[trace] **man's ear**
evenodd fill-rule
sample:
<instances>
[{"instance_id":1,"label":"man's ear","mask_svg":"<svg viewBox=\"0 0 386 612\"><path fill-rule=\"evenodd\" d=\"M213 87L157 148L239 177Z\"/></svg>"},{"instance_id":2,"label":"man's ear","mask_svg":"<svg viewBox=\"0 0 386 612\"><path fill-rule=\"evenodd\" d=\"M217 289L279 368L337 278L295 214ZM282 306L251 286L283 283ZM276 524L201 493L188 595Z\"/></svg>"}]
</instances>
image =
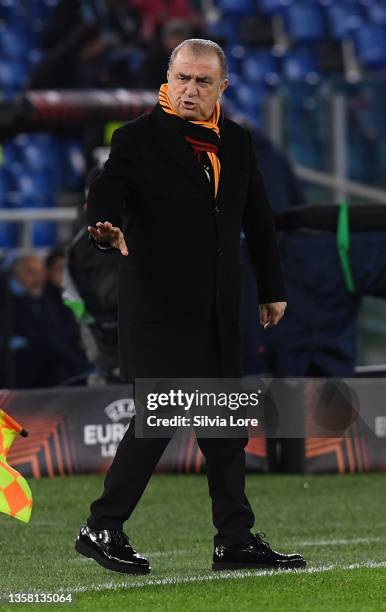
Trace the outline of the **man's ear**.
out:
<instances>
[{"instance_id":1,"label":"man's ear","mask_svg":"<svg viewBox=\"0 0 386 612\"><path fill-rule=\"evenodd\" d=\"M229 85L229 81L228 79L224 79L220 86L220 95L222 95Z\"/></svg>"},{"instance_id":2,"label":"man's ear","mask_svg":"<svg viewBox=\"0 0 386 612\"><path fill-rule=\"evenodd\" d=\"M170 77L170 71L168 68L167 73L167 80L169 83Z\"/></svg>"}]
</instances>

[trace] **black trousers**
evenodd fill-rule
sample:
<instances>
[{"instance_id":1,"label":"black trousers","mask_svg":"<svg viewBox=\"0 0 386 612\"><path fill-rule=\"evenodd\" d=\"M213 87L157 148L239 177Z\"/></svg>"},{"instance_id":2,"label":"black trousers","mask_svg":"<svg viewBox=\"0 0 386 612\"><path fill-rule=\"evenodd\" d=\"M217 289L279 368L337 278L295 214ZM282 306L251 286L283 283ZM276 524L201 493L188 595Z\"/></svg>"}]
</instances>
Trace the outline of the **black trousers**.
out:
<instances>
[{"instance_id":1,"label":"black trousers","mask_svg":"<svg viewBox=\"0 0 386 612\"><path fill-rule=\"evenodd\" d=\"M235 545L250 539L254 520L254 514L245 493L245 449L248 437L223 439L211 438L198 438L197 442L206 460L208 485L212 504L213 523L217 531L214 540L216 545ZM121 529L123 524L131 515L140 499L157 464L168 444L170 438L135 438L135 416L118 447L113 461L105 477L103 494L91 504L88 522L93 529ZM208 377L209 373L213 377L221 376L219 353L219 342L214 319L213 324L201 333L200 343L205 341L205 345L201 352L200 359L196 359L202 369L194 375ZM156 370L166 377L172 374L168 371L162 371L162 362ZM191 372L191 367L185 370Z\"/></svg>"},{"instance_id":2,"label":"black trousers","mask_svg":"<svg viewBox=\"0 0 386 612\"><path fill-rule=\"evenodd\" d=\"M209 492L212 502L213 523L217 531L214 539L215 544L232 545L244 542L251 537L251 529L254 523L254 514L244 491L245 485L245 446L249 440L242 438L217 439L213 438L198 438L197 442L206 459ZM133 418L119 445L113 461L105 477L103 494L91 504L88 522L91 527L97 529L121 529L124 521L128 519L136 507L157 464L169 441L169 438L135 438L135 416Z\"/></svg>"}]
</instances>

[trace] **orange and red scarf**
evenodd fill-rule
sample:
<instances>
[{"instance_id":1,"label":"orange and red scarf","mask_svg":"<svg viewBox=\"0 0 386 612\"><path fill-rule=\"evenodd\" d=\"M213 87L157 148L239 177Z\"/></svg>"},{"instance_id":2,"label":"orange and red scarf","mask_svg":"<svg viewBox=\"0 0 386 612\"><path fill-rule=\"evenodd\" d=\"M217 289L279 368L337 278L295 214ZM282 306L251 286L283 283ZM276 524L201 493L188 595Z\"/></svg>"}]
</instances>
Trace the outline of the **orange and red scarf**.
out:
<instances>
[{"instance_id":1,"label":"orange and red scarf","mask_svg":"<svg viewBox=\"0 0 386 612\"><path fill-rule=\"evenodd\" d=\"M200 157L202 152L206 152L213 170L214 184L214 195L217 196L221 169L221 165L218 156L220 137L220 130L219 123L222 115L220 103L217 101L211 117L206 121L189 121L186 123L198 126L206 129L201 129L197 130L194 136L185 134L185 139L192 147L194 154L198 161L201 161ZM177 113L172 104L168 92L168 83L161 84L159 92L159 103L165 113L178 117L186 121ZM209 130L206 134L205 130Z\"/></svg>"}]
</instances>

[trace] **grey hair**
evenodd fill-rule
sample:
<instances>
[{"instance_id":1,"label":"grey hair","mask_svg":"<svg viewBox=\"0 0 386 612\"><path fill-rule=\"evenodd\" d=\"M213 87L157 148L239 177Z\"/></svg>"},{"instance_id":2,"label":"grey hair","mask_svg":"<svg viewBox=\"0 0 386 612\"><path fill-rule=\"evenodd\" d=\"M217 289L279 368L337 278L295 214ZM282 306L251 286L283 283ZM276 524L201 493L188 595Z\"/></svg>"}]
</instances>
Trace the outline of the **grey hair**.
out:
<instances>
[{"instance_id":1,"label":"grey hair","mask_svg":"<svg viewBox=\"0 0 386 612\"><path fill-rule=\"evenodd\" d=\"M9 264L9 268L13 273L18 268L23 261L30 258L34 258L41 259L37 254L36 251L29 249L19 249L17 253L12 259Z\"/></svg>"},{"instance_id":2,"label":"grey hair","mask_svg":"<svg viewBox=\"0 0 386 612\"><path fill-rule=\"evenodd\" d=\"M228 66L226 56L222 48L218 44L213 41L205 39L186 39L176 46L171 55L169 61L168 69L170 70L178 53L183 47L188 46L194 54L199 55L207 53L215 53L219 59L221 70L221 80L225 80L228 75Z\"/></svg>"}]
</instances>

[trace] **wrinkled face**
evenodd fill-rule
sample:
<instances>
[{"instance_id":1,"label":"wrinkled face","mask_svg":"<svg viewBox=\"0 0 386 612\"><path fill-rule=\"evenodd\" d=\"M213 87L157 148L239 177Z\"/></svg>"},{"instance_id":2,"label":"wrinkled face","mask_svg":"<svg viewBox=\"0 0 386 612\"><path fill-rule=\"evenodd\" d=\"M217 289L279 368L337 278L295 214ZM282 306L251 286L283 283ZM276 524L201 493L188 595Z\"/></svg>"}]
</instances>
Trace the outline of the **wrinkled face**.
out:
<instances>
[{"instance_id":1,"label":"wrinkled face","mask_svg":"<svg viewBox=\"0 0 386 612\"><path fill-rule=\"evenodd\" d=\"M26 256L19 261L14 271L14 276L24 288L29 296L34 297L39 297L43 290L46 278L46 273L44 263L38 257L32 256Z\"/></svg>"},{"instance_id":2,"label":"wrinkled face","mask_svg":"<svg viewBox=\"0 0 386 612\"><path fill-rule=\"evenodd\" d=\"M187 46L181 49L174 60L171 68L167 74L169 93L170 99L175 109L181 117L187 120L207 120L213 112L216 102L228 85L228 79L221 80L221 67L219 59L216 53L211 51L197 55Z\"/></svg>"}]
</instances>

